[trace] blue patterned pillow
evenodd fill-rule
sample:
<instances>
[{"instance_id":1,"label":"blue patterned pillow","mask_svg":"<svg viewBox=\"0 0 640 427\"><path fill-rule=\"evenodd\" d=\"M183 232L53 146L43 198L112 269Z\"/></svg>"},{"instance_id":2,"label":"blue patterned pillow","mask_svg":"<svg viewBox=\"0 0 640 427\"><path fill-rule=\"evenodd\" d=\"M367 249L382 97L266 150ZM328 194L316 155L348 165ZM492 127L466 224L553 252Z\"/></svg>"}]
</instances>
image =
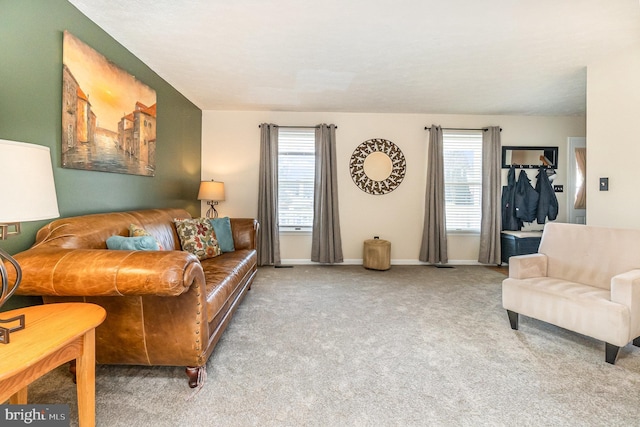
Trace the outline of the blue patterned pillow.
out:
<instances>
[{"instance_id":1,"label":"blue patterned pillow","mask_svg":"<svg viewBox=\"0 0 640 427\"><path fill-rule=\"evenodd\" d=\"M160 249L156 240L153 236L126 237L118 235L115 235L110 237L106 240L107 248L113 250L151 250L156 251Z\"/></svg>"},{"instance_id":2,"label":"blue patterned pillow","mask_svg":"<svg viewBox=\"0 0 640 427\"><path fill-rule=\"evenodd\" d=\"M235 251L234 243L230 221L230 217L225 217L223 218L215 218L210 220L214 229L215 234L220 248L223 253L227 252L231 252Z\"/></svg>"}]
</instances>

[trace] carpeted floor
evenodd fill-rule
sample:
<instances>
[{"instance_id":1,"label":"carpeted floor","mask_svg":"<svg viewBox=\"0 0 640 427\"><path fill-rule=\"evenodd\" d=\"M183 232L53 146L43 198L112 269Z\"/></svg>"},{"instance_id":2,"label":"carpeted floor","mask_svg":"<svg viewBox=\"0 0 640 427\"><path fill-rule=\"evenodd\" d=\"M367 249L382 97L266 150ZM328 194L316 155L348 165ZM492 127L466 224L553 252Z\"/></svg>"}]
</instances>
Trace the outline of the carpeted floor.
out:
<instances>
[{"instance_id":1,"label":"carpeted floor","mask_svg":"<svg viewBox=\"0 0 640 427\"><path fill-rule=\"evenodd\" d=\"M208 362L208 379L202 390L189 389L182 367L97 366L97 426L475 426L479 425L560 426L638 425L640 418L640 349L629 345L622 349L616 366L604 363L604 343L527 318L521 318L520 331L511 331L501 300L502 272L482 267L462 266L446 269L421 266L394 266L388 271L370 271L358 266L297 266L287 269L260 268L257 279ZM70 403L74 426L77 419L75 388L64 366L34 383L29 390L30 403Z\"/></svg>"}]
</instances>

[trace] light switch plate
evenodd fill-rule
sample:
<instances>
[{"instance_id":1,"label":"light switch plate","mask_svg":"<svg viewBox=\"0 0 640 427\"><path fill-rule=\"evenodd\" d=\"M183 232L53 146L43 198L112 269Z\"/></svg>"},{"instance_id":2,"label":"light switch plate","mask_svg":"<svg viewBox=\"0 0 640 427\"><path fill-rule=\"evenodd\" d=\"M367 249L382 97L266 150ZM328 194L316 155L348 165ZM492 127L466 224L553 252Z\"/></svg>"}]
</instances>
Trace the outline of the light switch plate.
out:
<instances>
[{"instance_id":1,"label":"light switch plate","mask_svg":"<svg viewBox=\"0 0 640 427\"><path fill-rule=\"evenodd\" d=\"M608 177L603 177L605 178L600 178L600 191L608 191L609 181Z\"/></svg>"}]
</instances>

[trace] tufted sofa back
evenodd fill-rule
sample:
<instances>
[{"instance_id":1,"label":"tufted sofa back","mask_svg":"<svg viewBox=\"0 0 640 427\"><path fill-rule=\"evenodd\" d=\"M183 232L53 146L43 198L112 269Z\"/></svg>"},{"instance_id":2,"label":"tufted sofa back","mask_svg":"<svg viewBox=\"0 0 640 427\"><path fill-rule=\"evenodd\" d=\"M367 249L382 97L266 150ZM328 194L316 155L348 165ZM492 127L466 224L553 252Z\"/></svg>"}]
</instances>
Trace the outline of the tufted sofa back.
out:
<instances>
[{"instance_id":1,"label":"tufted sofa back","mask_svg":"<svg viewBox=\"0 0 640 427\"><path fill-rule=\"evenodd\" d=\"M190 214L185 209L166 208L168 209L153 209L125 212L112 212L57 219L42 227L37 233L34 247L44 247L72 249L106 249L106 240L113 235L128 236L130 224L134 224L144 228L157 239L166 250L180 250L180 243L173 222L173 218L191 218Z\"/></svg>"}]
</instances>

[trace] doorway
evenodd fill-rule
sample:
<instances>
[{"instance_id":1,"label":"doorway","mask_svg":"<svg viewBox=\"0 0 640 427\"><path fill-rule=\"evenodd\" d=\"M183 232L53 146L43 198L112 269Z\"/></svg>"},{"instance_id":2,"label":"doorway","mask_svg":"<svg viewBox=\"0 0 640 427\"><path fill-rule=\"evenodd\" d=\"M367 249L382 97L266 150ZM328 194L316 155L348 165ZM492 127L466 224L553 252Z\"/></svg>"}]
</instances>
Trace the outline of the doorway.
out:
<instances>
[{"instance_id":1,"label":"doorway","mask_svg":"<svg viewBox=\"0 0 640 427\"><path fill-rule=\"evenodd\" d=\"M585 183L586 179L586 137L568 137L568 167L567 186L568 222L579 224L586 224L586 187Z\"/></svg>"}]
</instances>

